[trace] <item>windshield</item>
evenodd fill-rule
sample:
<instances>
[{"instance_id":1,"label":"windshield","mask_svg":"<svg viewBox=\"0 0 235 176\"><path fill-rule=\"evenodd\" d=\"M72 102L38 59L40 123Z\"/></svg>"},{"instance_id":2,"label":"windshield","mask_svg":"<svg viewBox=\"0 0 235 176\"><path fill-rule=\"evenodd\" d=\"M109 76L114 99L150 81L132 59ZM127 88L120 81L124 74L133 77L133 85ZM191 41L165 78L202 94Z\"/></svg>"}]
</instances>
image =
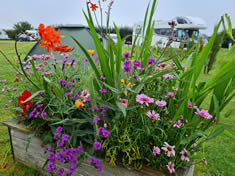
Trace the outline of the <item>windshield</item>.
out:
<instances>
[{"instance_id":1,"label":"windshield","mask_svg":"<svg viewBox=\"0 0 235 176\"><path fill-rule=\"evenodd\" d=\"M190 39L194 37L195 40L198 40L199 36L199 31L194 29L178 29L177 32L177 37L179 38Z\"/></svg>"}]
</instances>

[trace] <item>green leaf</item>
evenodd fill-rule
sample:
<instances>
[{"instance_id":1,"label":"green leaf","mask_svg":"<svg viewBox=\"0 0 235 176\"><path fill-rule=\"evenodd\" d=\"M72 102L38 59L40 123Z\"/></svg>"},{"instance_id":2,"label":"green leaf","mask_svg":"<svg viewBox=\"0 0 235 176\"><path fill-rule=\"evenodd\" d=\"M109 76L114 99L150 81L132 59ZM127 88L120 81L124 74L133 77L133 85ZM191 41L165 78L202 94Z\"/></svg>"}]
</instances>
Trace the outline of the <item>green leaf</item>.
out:
<instances>
[{"instance_id":1,"label":"green leaf","mask_svg":"<svg viewBox=\"0 0 235 176\"><path fill-rule=\"evenodd\" d=\"M117 101L116 102L116 103L121 112L123 113L124 117L126 117L126 110L124 106L121 102Z\"/></svg>"},{"instance_id":2,"label":"green leaf","mask_svg":"<svg viewBox=\"0 0 235 176\"><path fill-rule=\"evenodd\" d=\"M229 137L233 139L235 139L235 135L234 135L230 132L228 130L224 130L224 134Z\"/></svg>"}]
</instances>

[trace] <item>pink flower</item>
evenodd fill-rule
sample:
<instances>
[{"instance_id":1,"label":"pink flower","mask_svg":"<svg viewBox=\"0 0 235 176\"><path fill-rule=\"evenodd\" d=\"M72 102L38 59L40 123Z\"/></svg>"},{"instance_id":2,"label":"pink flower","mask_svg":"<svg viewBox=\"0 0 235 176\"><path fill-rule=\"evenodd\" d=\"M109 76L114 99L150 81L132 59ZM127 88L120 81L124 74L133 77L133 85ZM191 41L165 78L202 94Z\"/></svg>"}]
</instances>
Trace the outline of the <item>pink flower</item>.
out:
<instances>
[{"instance_id":1,"label":"pink flower","mask_svg":"<svg viewBox=\"0 0 235 176\"><path fill-rule=\"evenodd\" d=\"M196 114L203 118L210 119L212 118L212 114L211 116L208 112L208 110L204 110L204 109L200 111L198 108L196 110L198 111L194 113Z\"/></svg>"},{"instance_id":2,"label":"pink flower","mask_svg":"<svg viewBox=\"0 0 235 176\"><path fill-rule=\"evenodd\" d=\"M107 128L107 123L104 123L104 128Z\"/></svg>"},{"instance_id":3,"label":"pink flower","mask_svg":"<svg viewBox=\"0 0 235 176\"><path fill-rule=\"evenodd\" d=\"M122 103L125 108L126 110L128 106L128 100L126 99L120 99L121 104Z\"/></svg>"},{"instance_id":4,"label":"pink flower","mask_svg":"<svg viewBox=\"0 0 235 176\"><path fill-rule=\"evenodd\" d=\"M154 101L154 99L147 96L143 94L139 94L141 95L137 95L136 98L136 102L140 102L138 103L143 104L145 103L147 107L148 105L149 107L149 103L153 103Z\"/></svg>"},{"instance_id":5,"label":"pink flower","mask_svg":"<svg viewBox=\"0 0 235 176\"><path fill-rule=\"evenodd\" d=\"M184 160L189 162L189 157L187 153L187 151L184 147L184 150L180 152L182 154L181 158L183 162Z\"/></svg>"},{"instance_id":6,"label":"pink flower","mask_svg":"<svg viewBox=\"0 0 235 176\"><path fill-rule=\"evenodd\" d=\"M170 173L174 173L175 172L174 165L173 163L169 162L168 161L168 165L166 165Z\"/></svg>"},{"instance_id":7,"label":"pink flower","mask_svg":"<svg viewBox=\"0 0 235 176\"><path fill-rule=\"evenodd\" d=\"M179 120L175 122L173 126L174 127L180 128L180 127L184 125L181 123L181 120Z\"/></svg>"},{"instance_id":8,"label":"pink flower","mask_svg":"<svg viewBox=\"0 0 235 176\"><path fill-rule=\"evenodd\" d=\"M174 97L174 92L168 92L168 95L166 96L170 97Z\"/></svg>"},{"instance_id":9,"label":"pink flower","mask_svg":"<svg viewBox=\"0 0 235 176\"><path fill-rule=\"evenodd\" d=\"M168 157L173 156L175 156L175 149L174 151L175 146L172 146L170 145L166 142L164 142L164 146L162 148L166 153Z\"/></svg>"},{"instance_id":10,"label":"pink flower","mask_svg":"<svg viewBox=\"0 0 235 176\"><path fill-rule=\"evenodd\" d=\"M167 103L163 100L159 101L158 99L156 102L157 106L162 107L166 106Z\"/></svg>"},{"instance_id":11,"label":"pink flower","mask_svg":"<svg viewBox=\"0 0 235 176\"><path fill-rule=\"evenodd\" d=\"M190 101L188 101L188 108L190 108L191 110L192 106L192 102Z\"/></svg>"},{"instance_id":12,"label":"pink flower","mask_svg":"<svg viewBox=\"0 0 235 176\"><path fill-rule=\"evenodd\" d=\"M151 119L156 120L160 120L160 116L157 112L156 114L154 110L153 109L151 114L151 111L147 112L146 115Z\"/></svg>"},{"instance_id":13,"label":"pink flower","mask_svg":"<svg viewBox=\"0 0 235 176\"><path fill-rule=\"evenodd\" d=\"M174 78L176 76L168 74L164 74L163 77L167 79L168 78Z\"/></svg>"},{"instance_id":14,"label":"pink flower","mask_svg":"<svg viewBox=\"0 0 235 176\"><path fill-rule=\"evenodd\" d=\"M207 161L204 157L202 160L203 164L207 166Z\"/></svg>"},{"instance_id":15,"label":"pink flower","mask_svg":"<svg viewBox=\"0 0 235 176\"><path fill-rule=\"evenodd\" d=\"M160 148L156 146L153 147L153 152L152 152L155 156L160 154Z\"/></svg>"},{"instance_id":16,"label":"pink flower","mask_svg":"<svg viewBox=\"0 0 235 176\"><path fill-rule=\"evenodd\" d=\"M13 91L17 91L17 88L13 88Z\"/></svg>"},{"instance_id":17,"label":"pink flower","mask_svg":"<svg viewBox=\"0 0 235 176\"><path fill-rule=\"evenodd\" d=\"M178 88L174 87L172 87L173 90L178 91Z\"/></svg>"},{"instance_id":18,"label":"pink flower","mask_svg":"<svg viewBox=\"0 0 235 176\"><path fill-rule=\"evenodd\" d=\"M6 104L5 103L4 108L8 108L8 104Z\"/></svg>"}]
</instances>

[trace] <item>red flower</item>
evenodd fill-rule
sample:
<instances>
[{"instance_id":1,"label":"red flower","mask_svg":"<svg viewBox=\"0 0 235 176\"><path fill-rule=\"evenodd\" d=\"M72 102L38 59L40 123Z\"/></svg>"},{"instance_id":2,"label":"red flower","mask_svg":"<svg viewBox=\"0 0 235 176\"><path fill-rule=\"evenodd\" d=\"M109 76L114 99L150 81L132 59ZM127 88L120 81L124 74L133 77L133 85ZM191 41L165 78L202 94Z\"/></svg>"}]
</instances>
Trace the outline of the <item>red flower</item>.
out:
<instances>
[{"instance_id":1,"label":"red flower","mask_svg":"<svg viewBox=\"0 0 235 176\"><path fill-rule=\"evenodd\" d=\"M31 95L31 93L27 90L25 90L22 94L22 95L18 97L18 104L22 106L21 107L23 111L23 115L25 115L27 111L27 108L31 107L32 109L33 105L31 101L28 101L24 103L24 101L28 99Z\"/></svg>"},{"instance_id":2,"label":"red flower","mask_svg":"<svg viewBox=\"0 0 235 176\"><path fill-rule=\"evenodd\" d=\"M97 5L90 2L87 3L92 5L89 7L93 10L91 11L97 11L95 10L99 7Z\"/></svg>"},{"instance_id":3,"label":"red flower","mask_svg":"<svg viewBox=\"0 0 235 176\"><path fill-rule=\"evenodd\" d=\"M68 47L68 45L64 45L60 46L56 46L55 50L56 48L56 51L60 51L60 54L64 52L69 52L73 50L75 48L71 47Z\"/></svg>"}]
</instances>

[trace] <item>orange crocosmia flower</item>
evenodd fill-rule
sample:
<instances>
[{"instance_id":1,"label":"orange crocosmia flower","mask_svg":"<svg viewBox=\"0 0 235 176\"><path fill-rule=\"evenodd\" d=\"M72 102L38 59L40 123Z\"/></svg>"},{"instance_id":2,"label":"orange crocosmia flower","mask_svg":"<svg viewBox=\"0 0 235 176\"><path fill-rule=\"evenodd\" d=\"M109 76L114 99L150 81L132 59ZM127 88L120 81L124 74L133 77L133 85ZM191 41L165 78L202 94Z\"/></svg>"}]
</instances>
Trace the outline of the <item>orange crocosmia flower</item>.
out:
<instances>
[{"instance_id":1,"label":"orange crocosmia flower","mask_svg":"<svg viewBox=\"0 0 235 176\"><path fill-rule=\"evenodd\" d=\"M69 52L73 50L75 48L71 47L68 47L68 45L64 45L60 46L56 46L55 50L56 48L56 51L60 51L60 54L64 52Z\"/></svg>"},{"instance_id":2,"label":"orange crocosmia flower","mask_svg":"<svg viewBox=\"0 0 235 176\"><path fill-rule=\"evenodd\" d=\"M87 3L92 5L89 7L93 10L91 11L97 11L95 10L99 7L95 4L90 2Z\"/></svg>"},{"instance_id":3,"label":"orange crocosmia flower","mask_svg":"<svg viewBox=\"0 0 235 176\"><path fill-rule=\"evenodd\" d=\"M46 28L44 24L40 24L39 27L40 43L41 47L48 47L46 48L47 52L49 52L51 48L54 51L56 51L56 47L55 44L58 44L62 46L62 44L60 40L61 36L60 35L60 30L58 30L58 32L55 31L54 26L47 26Z\"/></svg>"}]
</instances>

